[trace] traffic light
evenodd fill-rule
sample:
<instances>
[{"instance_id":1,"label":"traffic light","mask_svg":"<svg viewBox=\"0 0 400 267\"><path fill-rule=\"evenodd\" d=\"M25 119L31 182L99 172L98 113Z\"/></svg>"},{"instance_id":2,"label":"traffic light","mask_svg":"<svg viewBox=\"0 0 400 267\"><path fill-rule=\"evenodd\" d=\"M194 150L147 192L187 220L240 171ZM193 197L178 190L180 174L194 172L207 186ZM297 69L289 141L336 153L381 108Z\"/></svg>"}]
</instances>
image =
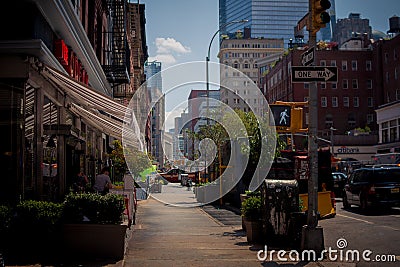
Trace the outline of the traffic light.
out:
<instances>
[{"instance_id":1,"label":"traffic light","mask_svg":"<svg viewBox=\"0 0 400 267\"><path fill-rule=\"evenodd\" d=\"M290 126L291 132L297 132L301 130L299 129L303 129L303 108L301 107L292 107L291 114L291 128Z\"/></svg>"},{"instance_id":2,"label":"traffic light","mask_svg":"<svg viewBox=\"0 0 400 267\"><path fill-rule=\"evenodd\" d=\"M330 22L330 15L325 11L331 7L331 3L327 0L313 0L312 3L312 33L315 33L314 34L327 25L325 24Z\"/></svg>"},{"instance_id":3,"label":"traffic light","mask_svg":"<svg viewBox=\"0 0 400 267\"><path fill-rule=\"evenodd\" d=\"M279 127L290 128L291 124L291 106L289 105L279 105L271 104L270 106L271 112L272 112L276 128L277 127Z\"/></svg>"},{"instance_id":4,"label":"traffic light","mask_svg":"<svg viewBox=\"0 0 400 267\"><path fill-rule=\"evenodd\" d=\"M303 128L303 107L309 104L306 102L290 102L276 101L275 104L270 104L271 114L272 112L275 127L278 132L282 132L286 133L290 132L292 133L303 132L307 132L308 130L307 128Z\"/></svg>"}]
</instances>

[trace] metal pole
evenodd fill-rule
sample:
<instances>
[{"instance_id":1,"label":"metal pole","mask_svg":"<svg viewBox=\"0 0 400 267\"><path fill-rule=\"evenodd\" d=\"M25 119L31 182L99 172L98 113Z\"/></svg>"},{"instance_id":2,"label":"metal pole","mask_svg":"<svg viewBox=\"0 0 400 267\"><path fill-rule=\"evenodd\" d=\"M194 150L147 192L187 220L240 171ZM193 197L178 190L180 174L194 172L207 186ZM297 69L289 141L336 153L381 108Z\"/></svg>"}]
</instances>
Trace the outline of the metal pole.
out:
<instances>
[{"instance_id":1,"label":"metal pole","mask_svg":"<svg viewBox=\"0 0 400 267\"><path fill-rule=\"evenodd\" d=\"M318 100L317 81L310 82L309 93L309 121L308 144L309 162L310 176L308 182L308 198L307 221L307 225L303 227L302 238L302 249L311 249L319 253L324 249L324 240L322 227L318 226L318 139L317 135L318 129ZM314 0L309 0L309 47L316 47L316 32L314 32L312 20L312 5ZM317 62L315 53L312 65L313 65Z\"/></svg>"},{"instance_id":2,"label":"metal pole","mask_svg":"<svg viewBox=\"0 0 400 267\"><path fill-rule=\"evenodd\" d=\"M244 23L248 21L249 20L243 19L243 20L235 21L228 22L219 27L219 28L213 35L211 39L208 47L208 51L206 59L206 112L207 128L210 124L209 119L209 70L210 52L213 41L217 35L221 30L223 28L231 24L240 23ZM206 181L208 180L208 168L206 167L205 171ZM206 160L205 161L205 165L207 165Z\"/></svg>"},{"instance_id":3,"label":"metal pole","mask_svg":"<svg viewBox=\"0 0 400 267\"><path fill-rule=\"evenodd\" d=\"M309 157L310 177L308 183L309 194L308 199L308 214L307 223L309 227L314 228L317 226L318 222L317 214L318 210L318 145L317 141L318 113L318 99L317 82L311 82L309 89L309 121L308 144ZM316 34L310 31L309 38L309 47L315 47L316 43ZM314 55L314 66L316 61L315 55Z\"/></svg>"}]
</instances>

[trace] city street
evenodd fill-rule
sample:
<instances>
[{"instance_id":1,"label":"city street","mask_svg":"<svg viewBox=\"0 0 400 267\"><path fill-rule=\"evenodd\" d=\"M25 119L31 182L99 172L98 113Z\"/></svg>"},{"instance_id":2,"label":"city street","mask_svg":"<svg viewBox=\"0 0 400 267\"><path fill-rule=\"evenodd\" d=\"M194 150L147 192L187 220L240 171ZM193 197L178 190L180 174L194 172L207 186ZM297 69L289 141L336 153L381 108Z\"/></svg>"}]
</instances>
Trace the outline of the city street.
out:
<instances>
[{"instance_id":1,"label":"city street","mask_svg":"<svg viewBox=\"0 0 400 267\"><path fill-rule=\"evenodd\" d=\"M372 259L377 255L396 255L396 263L368 262L360 261L356 266L398 266L400 259L400 209L396 208L386 211L383 210L366 214L361 212L359 208L355 206L348 210L342 209L342 203L337 201L337 214L335 218L322 220L319 223L324 229L325 248L337 249L337 239L344 238L347 242L347 246L344 250L357 249L360 253L365 250L370 250L373 252L370 257Z\"/></svg>"}]
</instances>

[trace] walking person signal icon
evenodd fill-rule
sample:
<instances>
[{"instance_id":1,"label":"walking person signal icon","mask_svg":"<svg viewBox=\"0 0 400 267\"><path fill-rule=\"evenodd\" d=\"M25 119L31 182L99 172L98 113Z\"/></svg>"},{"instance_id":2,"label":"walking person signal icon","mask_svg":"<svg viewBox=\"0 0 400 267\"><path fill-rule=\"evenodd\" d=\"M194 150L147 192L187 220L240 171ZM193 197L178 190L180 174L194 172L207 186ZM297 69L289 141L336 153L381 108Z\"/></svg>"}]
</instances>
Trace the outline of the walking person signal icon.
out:
<instances>
[{"instance_id":1,"label":"walking person signal icon","mask_svg":"<svg viewBox=\"0 0 400 267\"><path fill-rule=\"evenodd\" d=\"M270 106L271 112L272 112L275 124L275 126L282 127L286 127L290 128L291 124L291 106L287 105L277 105L271 104Z\"/></svg>"}]
</instances>

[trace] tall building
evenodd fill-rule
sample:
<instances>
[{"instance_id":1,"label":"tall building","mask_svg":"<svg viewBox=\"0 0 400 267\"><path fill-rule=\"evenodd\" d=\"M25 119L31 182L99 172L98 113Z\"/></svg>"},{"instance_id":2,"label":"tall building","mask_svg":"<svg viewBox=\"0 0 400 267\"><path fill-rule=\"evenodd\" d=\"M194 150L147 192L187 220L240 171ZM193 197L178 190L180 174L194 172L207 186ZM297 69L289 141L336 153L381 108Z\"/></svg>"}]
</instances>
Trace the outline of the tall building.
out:
<instances>
[{"instance_id":1,"label":"tall building","mask_svg":"<svg viewBox=\"0 0 400 267\"><path fill-rule=\"evenodd\" d=\"M338 19L336 24L336 28L333 35L333 41L338 42L340 45L349 39L363 34L367 33L370 39L372 35L372 29L369 23L369 19L362 19L360 13L350 13L348 17L343 19Z\"/></svg>"},{"instance_id":2,"label":"tall building","mask_svg":"<svg viewBox=\"0 0 400 267\"><path fill-rule=\"evenodd\" d=\"M308 11L308 0L281 0L277 1L261 0L219 0L219 24L222 34L233 33L246 27L247 28L251 28L251 37L254 38L276 38L274 39L284 38L285 47L287 47L290 39L294 37L294 28L298 22ZM243 24L231 24L224 27L224 24L240 19L246 19L249 21Z\"/></svg>"},{"instance_id":3,"label":"tall building","mask_svg":"<svg viewBox=\"0 0 400 267\"><path fill-rule=\"evenodd\" d=\"M234 109L240 109L246 112L250 111L250 106L254 108L254 112L258 114L262 114L263 107L263 103L259 97L263 97L261 92L260 75L259 62L265 62L264 58L269 58L268 64L272 64L284 53L284 39L256 38L243 39L224 39L220 46L219 58L221 64L220 76L222 81L227 80L229 84L229 90L225 87L221 88L221 101ZM245 74L246 77L242 77L241 73ZM227 69L226 65L232 67Z\"/></svg>"},{"instance_id":4,"label":"tall building","mask_svg":"<svg viewBox=\"0 0 400 267\"><path fill-rule=\"evenodd\" d=\"M150 151L152 155L156 160L160 168L162 168L164 164L164 152L162 143L164 132L163 126L164 122L165 114L165 99L163 95L162 90L161 62L154 61L152 62L145 62L145 72L147 79L147 89L150 96L151 102L151 135L151 149Z\"/></svg>"}]
</instances>

